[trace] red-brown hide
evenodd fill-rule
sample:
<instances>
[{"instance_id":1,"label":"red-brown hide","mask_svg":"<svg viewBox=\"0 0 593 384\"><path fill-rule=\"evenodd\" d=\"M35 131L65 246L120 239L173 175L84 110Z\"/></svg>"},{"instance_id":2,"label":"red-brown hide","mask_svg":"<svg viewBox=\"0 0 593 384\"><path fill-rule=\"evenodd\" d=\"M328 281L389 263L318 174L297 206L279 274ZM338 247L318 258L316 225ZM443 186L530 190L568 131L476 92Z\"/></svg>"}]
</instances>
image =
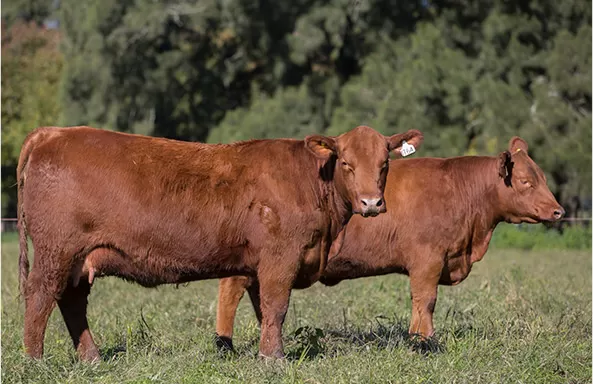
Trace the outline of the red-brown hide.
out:
<instances>
[{"instance_id":1,"label":"red-brown hide","mask_svg":"<svg viewBox=\"0 0 593 384\"><path fill-rule=\"evenodd\" d=\"M395 161L390 166L385 192L386 205L398 209L388 209L386 214L371 219L353 218L346 227L344 243L338 255L330 258L320 281L327 285L334 285L343 280L392 273L409 274L413 306L410 332L426 338L432 336L434 331L432 317L437 297L437 285L457 285L469 275L473 263L480 261L486 252L495 227L501 221L535 223L560 219L565 212L547 187L545 175L529 156L527 143L515 136L509 143L508 150L495 157L420 158ZM217 333L230 347L235 310L246 288L253 299L257 294L252 287L257 282L245 277L234 277L221 280L219 292L219 305L217 319ZM254 305L257 313L257 296Z\"/></svg>"},{"instance_id":2,"label":"red-brown hide","mask_svg":"<svg viewBox=\"0 0 593 384\"><path fill-rule=\"evenodd\" d=\"M420 145L423 136L417 131L385 137L368 127L359 127L338 137L310 136L303 140L257 140L226 145L208 145L119 133L85 127L40 128L30 134L23 145L17 171L19 203L20 271L21 287L25 300L24 345L29 356L41 357L47 320L55 304L59 306L75 346L83 360L99 359L86 319L87 298L94 278L113 275L150 287L163 284L239 275L251 276L259 281L262 318L260 353L265 356L282 357L281 330L291 290L297 280L302 288L316 282L325 267L330 248L353 212L372 217L385 211L383 196L389 151L399 152L403 139ZM32 269L28 275L27 234L31 239L36 252ZM373 204L365 204L366 198L373 198Z\"/></svg>"}]
</instances>

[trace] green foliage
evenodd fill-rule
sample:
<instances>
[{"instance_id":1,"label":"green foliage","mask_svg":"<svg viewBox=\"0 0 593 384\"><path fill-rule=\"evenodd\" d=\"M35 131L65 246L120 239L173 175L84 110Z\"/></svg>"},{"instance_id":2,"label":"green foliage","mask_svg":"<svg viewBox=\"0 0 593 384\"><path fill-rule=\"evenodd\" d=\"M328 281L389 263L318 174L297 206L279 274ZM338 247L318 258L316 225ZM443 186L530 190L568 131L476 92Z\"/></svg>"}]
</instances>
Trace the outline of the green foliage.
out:
<instances>
[{"instance_id":1,"label":"green foliage","mask_svg":"<svg viewBox=\"0 0 593 384\"><path fill-rule=\"evenodd\" d=\"M2 8L4 26L23 19L40 23L51 14L59 19L63 61L35 59L44 67L32 77L48 79L43 92L31 92L30 98L45 102L27 104L26 113L52 116L50 121L14 113L26 102L14 95L36 87L4 87L4 83L29 82L28 65L21 66L16 59L6 61L4 75L11 71L10 80L3 80L3 100L10 109L10 132L3 127L3 149L13 159L22 140L21 122L32 129L30 124L91 125L116 130L195 141L226 142L255 138L300 137L313 132L335 135L365 123L388 135L415 127L425 133L425 143L416 156L494 155L503 150L512 136L519 135L529 141L530 153L546 173L552 191L565 207L574 199L591 200L591 3L580 0L512 2L496 0L479 1L305 0L283 2L232 0L226 1L62 0L56 13L50 0L17 0ZM14 216L12 196L5 196L5 214ZM61 77L60 90L54 90L56 73ZM576 208L567 210L569 216L577 215Z\"/></svg>"},{"instance_id":2,"label":"green foliage","mask_svg":"<svg viewBox=\"0 0 593 384\"><path fill-rule=\"evenodd\" d=\"M227 113L223 121L215 128L210 131L208 142L216 143L221 142L230 142L258 138L273 138L290 137L301 138L307 135L322 130L321 112L310 97L305 86L298 87L292 87L278 90L273 97L269 97L259 92L255 92L252 105L249 109L245 108L236 109Z\"/></svg>"},{"instance_id":3,"label":"green foliage","mask_svg":"<svg viewBox=\"0 0 593 384\"><path fill-rule=\"evenodd\" d=\"M92 2L67 1L62 7L62 19L67 38L65 45L71 60L65 78L66 108L63 121L67 124L87 122L117 129L192 140L204 140L210 131L223 117L227 110L246 105L253 84L271 92L284 82L298 83L300 70L290 63L282 37L292 31L297 14L307 8L284 5L273 6L236 0L222 3L212 1L156 2L140 0L125 2ZM84 24L79 23L81 14L86 15Z\"/></svg>"},{"instance_id":4,"label":"green foliage","mask_svg":"<svg viewBox=\"0 0 593 384\"><path fill-rule=\"evenodd\" d=\"M2 136L1 140L2 156L2 216L14 215L16 200L16 166L22 143L28 133L40 126L54 125L61 111L61 104L58 98L63 57L58 48L59 32L43 30L34 23L16 23L8 30L3 30L2 43L2 78L1 82L2 114Z\"/></svg>"},{"instance_id":5,"label":"green foliage","mask_svg":"<svg viewBox=\"0 0 593 384\"><path fill-rule=\"evenodd\" d=\"M340 105L334 111L327 133L338 134L360 124L370 125L387 134L412 128L421 129L425 134L425 142L419 155L445 156L485 154L495 154L505 149L508 141L514 135L523 136L530 144L530 154L542 167L548 176L550 187L563 205L575 196L585 198L591 195L591 43L590 8L580 9L581 3L573 3L571 7L556 9L557 4L533 4L533 8L517 8L501 3L492 3L481 8L435 4L430 7L434 17L430 22L418 22L415 32L395 39L386 38L377 50L365 58L361 74L352 79L340 89ZM543 11L555 14L551 20L540 17Z\"/></svg>"},{"instance_id":6,"label":"green foliage","mask_svg":"<svg viewBox=\"0 0 593 384\"><path fill-rule=\"evenodd\" d=\"M296 329L291 336L291 340L286 347L289 350L288 355L300 359L307 358L311 358L323 353L325 350L325 343L322 341L325 335L322 329L309 326L304 326Z\"/></svg>"},{"instance_id":7,"label":"green foliage","mask_svg":"<svg viewBox=\"0 0 593 384\"><path fill-rule=\"evenodd\" d=\"M553 41L553 48L546 60L546 66L550 79L538 78L531 88L534 99L531 109L531 120L526 125L526 138L536 144L533 148L534 156L551 177L552 186L561 199L575 195L591 195L591 139L591 90L590 86L591 82L591 25L582 25L575 34L562 30Z\"/></svg>"},{"instance_id":8,"label":"green foliage","mask_svg":"<svg viewBox=\"0 0 593 384\"><path fill-rule=\"evenodd\" d=\"M449 48L438 30L433 24L423 23L418 26L416 33L408 37L403 37L396 41L386 40L379 51L367 58L362 74L345 85L341 93L341 106L337 108L327 134L340 134L360 124L370 125L386 135L414 128L423 131L427 139L423 147L423 153L444 156L461 155L467 146L463 122L464 117L468 112L468 106L462 105L469 86L473 80L468 61L459 49Z\"/></svg>"},{"instance_id":9,"label":"green foliage","mask_svg":"<svg viewBox=\"0 0 593 384\"><path fill-rule=\"evenodd\" d=\"M6 22L10 27L13 23L17 23L23 21L26 23L32 22L40 26L46 18L51 15L54 9L55 0L12 0L8 2L5 2L2 6L2 14L3 26Z\"/></svg>"},{"instance_id":10,"label":"green foliage","mask_svg":"<svg viewBox=\"0 0 593 384\"><path fill-rule=\"evenodd\" d=\"M525 224L517 225L507 224L503 223L498 226L493 235L491 243L491 248L516 248L526 250L541 250L558 249L591 250L592 246L592 231L591 226L574 225L564 227L561 232L557 230L548 230L542 225L529 225Z\"/></svg>"}]
</instances>

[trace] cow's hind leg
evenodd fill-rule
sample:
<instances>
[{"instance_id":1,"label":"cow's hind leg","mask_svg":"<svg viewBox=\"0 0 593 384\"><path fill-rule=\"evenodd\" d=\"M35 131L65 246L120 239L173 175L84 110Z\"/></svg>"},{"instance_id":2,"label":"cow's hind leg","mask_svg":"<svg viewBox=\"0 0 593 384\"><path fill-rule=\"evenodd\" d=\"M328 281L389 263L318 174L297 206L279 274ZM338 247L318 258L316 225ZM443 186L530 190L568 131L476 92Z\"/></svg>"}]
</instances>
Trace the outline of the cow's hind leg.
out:
<instances>
[{"instance_id":1,"label":"cow's hind leg","mask_svg":"<svg viewBox=\"0 0 593 384\"><path fill-rule=\"evenodd\" d=\"M233 330L238 306L246 290L249 294L258 323L261 324L261 312L259 294L259 284L256 278L244 276L235 276L226 278L220 280L218 287L218 308L216 312L216 345L220 351L229 350L233 350Z\"/></svg>"},{"instance_id":2,"label":"cow's hind leg","mask_svg":"<svg viewBox=\"0 0 593 384\"><path fill-rule=\"evenodd\" d=\"M90 292L91 286L86 279L81 279L78 285L74 287L71 282L67 286L58 302L59 307L73 342L75 348L81 360L90 362L99 360L100 356L89 329L87 314L88 296Z\"/></svg>"},{"instance_id":3,"label":"cow's hind leg","mask_svg":"<svg viewBox=\"0 0 593 384\"><path fill-rule=\"evenodd\" d=\"M24 330L24 344L26 352L31 358L41 358L43 354L44 344L44 338L48 320L55 305L56 301L56 297L59 293L59 281L51 280L51 276L48 277L40 267L34 264L25 286L25 307Z\"/></svg>"},{"instance_id":4,"label":"cow's hind leg","mask_svg":"<svg viewBox=\"0 0 593 384\"><path fill-rule=\"evenodd\" d=\"M216 325L216 344L219 350L233 350L233 345L232 341L234 322L237 308L245 292L247 284L249 286L249 277L243 276L234 276L232 277L224 278L219 281L219 290Z\"/></svg>"}]
</instances>

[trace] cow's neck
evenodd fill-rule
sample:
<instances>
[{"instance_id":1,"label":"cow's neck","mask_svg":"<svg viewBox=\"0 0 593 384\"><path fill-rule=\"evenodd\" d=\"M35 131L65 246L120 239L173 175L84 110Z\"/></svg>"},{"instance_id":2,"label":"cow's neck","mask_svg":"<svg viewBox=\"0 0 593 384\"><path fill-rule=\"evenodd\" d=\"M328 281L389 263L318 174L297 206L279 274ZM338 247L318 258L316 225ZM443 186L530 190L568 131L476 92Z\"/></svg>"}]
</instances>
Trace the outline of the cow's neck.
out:
<instances>
[{"instance_id":1,"label":"cow's neck","mask_svg":"<svg viewBox=\"0 0 593 384\"><path fill-rule=\"evenodd\" d=\"M331 224L332 240L335 240L339 232L342 231L352 216L352 209L349 203L344 201L339 195L334 187L330 198L331 210L330 209L331 220Z\"/></svg>"},{"instance_id":2,"label":"cow's neck","mask_svg":"<svg viewBox=\"0 0 593 384\"><path fill-rule=\"evenodd\" d=\"M498 157L488 157L486 161L486 167L482 164L476 164L477 169L473 172L467 172L468 175L473 175L477 178L474 181L474 188L471 188L474 192L471 197L473 201L473 214L474 218L472 226L473 227L470 265L482 259L487 250L495 228L503 219L500 209L501 203L499 199L498 189L501 185L501 180L498 173L499 163Z\"/></svg>"},{"instance_id":3,"label":"cow's neck","mask_svg":"<svg viewBox=\"0 0 593 384\"><path fill-rule=\"evenodd\" d=\"M335 159L332 159L324 165L320 166L320 171L319 173L321 177L320 186L320 199L323 203L323 208L329 213L331 235L332 241L335 240L338 234L348 222L352 216L352 209L349 202L345 201L341 196L335 187L333 179L333 174L335 167Z\"/></svg>"}]
</instances>

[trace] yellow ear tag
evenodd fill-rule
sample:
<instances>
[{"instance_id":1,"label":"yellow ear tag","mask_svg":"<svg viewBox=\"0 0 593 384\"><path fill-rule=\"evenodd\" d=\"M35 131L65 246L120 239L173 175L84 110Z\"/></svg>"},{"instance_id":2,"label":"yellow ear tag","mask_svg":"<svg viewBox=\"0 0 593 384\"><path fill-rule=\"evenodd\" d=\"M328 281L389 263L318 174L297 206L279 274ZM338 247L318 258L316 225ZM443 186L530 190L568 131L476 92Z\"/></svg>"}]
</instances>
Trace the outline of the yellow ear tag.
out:
<instances>
[{"instance_id":1,"label":"yellow ear tag","mask_svg":"<svg viewBox=\"0 0 593 384\"><path fill-rule=\"evenodd\" d=\"M521 148L519 148L515 151L517 152L521 151Z\"/></svg>"}]
</instances>

